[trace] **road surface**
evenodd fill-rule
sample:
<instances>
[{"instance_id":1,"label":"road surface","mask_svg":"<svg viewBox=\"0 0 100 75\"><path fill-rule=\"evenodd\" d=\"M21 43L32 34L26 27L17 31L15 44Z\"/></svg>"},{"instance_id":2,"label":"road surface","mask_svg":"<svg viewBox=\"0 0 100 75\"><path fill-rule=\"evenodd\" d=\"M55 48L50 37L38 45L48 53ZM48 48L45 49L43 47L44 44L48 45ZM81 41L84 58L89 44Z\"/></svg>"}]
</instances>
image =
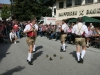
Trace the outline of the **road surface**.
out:
<instances>
[{"instance_id":1,"label":"road surface","mask_svg":"<svg viewBox=\"0 0 100 75\"><path fill-rule=\"evenodd\" d=\"M33 52L33 57L32 59L33 65L30 65L26 62L27 58L26 60L28 53L28 47L26 43L26 39L25 37L17 40L20 41L16 44L9 44L11 43L5 44L0 44L0 75L100 75L100 49L92 48L93 47L88 48L84 59L84 63L82 64L77 63L76 59L75 46L76 45L66 44L67 47L66 52L60 52L60 41L50 40L49 40L45 37L37 37L36 44L36 50L37 50L34 54ZM51 61L49 59L50 57L54 60ZM55 57L53 57L54 54L58 55ZM47 55L49 56L47 59L46 56ZM60 57L63 57L61 60Z\"/></svg>"}]
</instances>

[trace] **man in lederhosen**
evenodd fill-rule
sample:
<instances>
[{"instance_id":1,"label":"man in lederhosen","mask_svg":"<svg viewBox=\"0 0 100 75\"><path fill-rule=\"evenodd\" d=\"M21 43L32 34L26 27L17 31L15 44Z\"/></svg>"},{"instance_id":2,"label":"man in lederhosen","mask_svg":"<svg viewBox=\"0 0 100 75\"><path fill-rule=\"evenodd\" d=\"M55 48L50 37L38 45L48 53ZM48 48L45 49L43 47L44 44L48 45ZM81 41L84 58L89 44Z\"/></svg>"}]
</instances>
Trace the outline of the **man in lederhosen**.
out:
<instances>
[{"instance_id":1,"label":"man in lederhosen","mask_svg":"<svg viewBox=\"0 0 100 75\"><path fill-rule=\"evenodd\" d=\"M29 49L27 61L29 65L33 65L31 59L34 46L35 42L35 36L33 36L33 33L37 32L36 31L34 27L34 26L36 22L36 18L34 17L32 17L30 23L31 24L26 25L25 30L24 28L24 33L27 33L27 37L26 41L29 47Z\"/></svg>"},{"instance_id":2,"label":"man in lederhosen","mask_svg":"<svg viewBox=\"0 0 100 75\"><path fill-rule=\"evenodd\" d=\"M73 27L72 32L73 33L75 34L75 38L76 48L76 53L78 61L78 63L83 63L83 59L86 52L86 45L85 38L85 34L88 34L88 31L87 26L82 23L82 18L78 18L77 20L77 24ZM82 52L80 53L81 46L80 48L81 45L82 47Z\"/></svg>"},{"instance_id":3,"label":"man in lederhosen","mask_svg":"<svg viewBox=\"0 0 100 75\"><path fill-rule=\"evenodd\" d=\"M61 47L61 51L66 52L66 47L65 42L67 35L67 29L69 28L67 24L66 25L65 20L62 20L61 33L61 42L62 46Z\"/></svg>"}]
</instances>

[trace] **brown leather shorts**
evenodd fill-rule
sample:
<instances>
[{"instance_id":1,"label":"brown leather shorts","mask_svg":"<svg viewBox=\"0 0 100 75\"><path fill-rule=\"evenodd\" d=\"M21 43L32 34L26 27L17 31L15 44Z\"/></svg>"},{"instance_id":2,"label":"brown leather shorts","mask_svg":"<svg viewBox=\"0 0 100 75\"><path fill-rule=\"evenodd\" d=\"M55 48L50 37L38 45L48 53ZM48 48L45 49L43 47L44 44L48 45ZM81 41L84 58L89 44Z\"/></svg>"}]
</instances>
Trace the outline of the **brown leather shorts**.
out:
<instances>
[{"instance_id":1,"label":"brown leather shorts","mask_svg":"<svg viewBox=\"0 0 100 75\"><path fill-rule=\"evenodd\" d=\"M78 45L82 46L86 46L85 38L75 38L75 44Z\"/></svg>"},{"instance_id":2,"label":"brown leather shorts","mask_svg":"<svg viewBox=\"0 0 100 75\"><path fill-rule=\"evenodd\" d=\"M35 43L35 38L27 37L26 41L28 45L28 46L36 44Z\"/></svg>"},{"instance_id":3,"label":"brown leather shorts","mask_svg":"<svg viewBox=\"0 0 100 75\"><path fill-rule=\"evenodd\" d=\"M68 34L62 34L61 37L61 41L65 42L67 35Z\"/></svg>"}]
</instances>

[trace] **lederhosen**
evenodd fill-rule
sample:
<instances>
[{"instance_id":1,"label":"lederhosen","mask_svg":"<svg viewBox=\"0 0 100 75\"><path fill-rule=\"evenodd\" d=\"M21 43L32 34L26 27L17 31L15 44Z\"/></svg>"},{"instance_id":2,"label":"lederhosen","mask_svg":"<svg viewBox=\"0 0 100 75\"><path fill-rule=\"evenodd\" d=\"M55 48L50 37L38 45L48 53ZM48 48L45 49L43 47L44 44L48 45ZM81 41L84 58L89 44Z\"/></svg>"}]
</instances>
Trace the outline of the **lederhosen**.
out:
<instances>
[{"instance_id":1,"label":"lederhosen","mask_svg":"<svg viewBox=\"0 0 100 75\"><path fill-rule=\"evenodd\" d=\"M61 41L64 41L65 42L67 34L63 32L65 31L61 30Z\"/></svg>"},{"instance_id":2,"label":"lederhosen","mask_svg":"<svg viewBox=\"0 0 100 75\"><path fill-rule=\"evenodd\" d=\"M76 45L86 46L84 45L86 45L85 38L85 33L84 31L82 35L76 35L75 33L75 41ZM78 27L79 32L78 32L79 34L81 30L83 26L83 25L82 26L80 29Z\"/></svg>"}]
</instances>

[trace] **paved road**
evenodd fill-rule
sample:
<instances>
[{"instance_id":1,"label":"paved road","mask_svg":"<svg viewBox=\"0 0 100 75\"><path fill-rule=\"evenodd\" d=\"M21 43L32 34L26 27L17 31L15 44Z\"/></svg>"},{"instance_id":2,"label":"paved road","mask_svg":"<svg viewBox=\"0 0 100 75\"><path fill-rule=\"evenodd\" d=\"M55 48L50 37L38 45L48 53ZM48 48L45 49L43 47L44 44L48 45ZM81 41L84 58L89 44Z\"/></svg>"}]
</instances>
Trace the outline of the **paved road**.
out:
<instances>
[{"instance_id":1,"label":"paved road","mask_svg":"<svg viewBox=\"0 0 100 75\"><path fill-rule=\"evenodd\" d=\"M33 60L33 65L28 65L28 63L26 62L28 47L26 43L25 38L23 38L19 40L20 42L16 44L0 44L0 75L100 75L100 49L90 48L88 48L85 58L84 64L78 64L76 60L75 51L75 45L73 45L67 44L67 51L65 52L60 52L60 41L49 40L45 37L38 37L36 42L37 52L33 53L33 57L32 62ZM46 58L47 53L48 54L50 58L51 57L54 59L51 61L49 61L49 58ZM57 57L53 57L53 54L57 54ZM61 55L63 58L64 59L60 59Z\"/></svg>"}]
</instances>

